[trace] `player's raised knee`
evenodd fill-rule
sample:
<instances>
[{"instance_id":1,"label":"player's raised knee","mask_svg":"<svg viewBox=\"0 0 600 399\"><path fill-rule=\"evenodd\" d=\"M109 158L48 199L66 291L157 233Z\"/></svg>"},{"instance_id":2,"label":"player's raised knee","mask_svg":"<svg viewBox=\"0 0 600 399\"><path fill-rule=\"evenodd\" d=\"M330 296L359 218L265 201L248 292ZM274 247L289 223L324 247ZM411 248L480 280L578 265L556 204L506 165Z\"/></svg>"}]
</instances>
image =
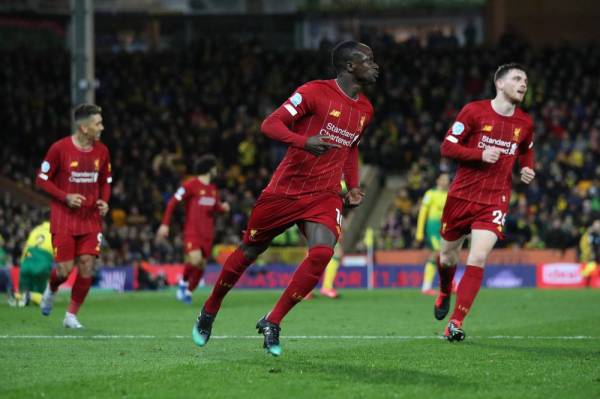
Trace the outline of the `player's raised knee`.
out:
<instances>
[{"instance_id":1,"label":"player's raised knee","mask_svg":"<svg viewBox=\"0 0 600 399\"><path fill-rule=\"evenodd\" d=\"M189 261L191 265L195 267L199 267L203 266L203 259L202 252L200 251L194 251L189 254Z\"/></svg>"},{"instance_id":2,"label":"player's raised knee","mask_svg":"<svg viewBox=\"0 0 600 399\"><path fill-rule=\"evenodd\" d=\"M79 257L77 264L78 264L79 272L81 273L82 277L88 277L92 276L93 272L95 257L91 255L83 255Z\"/></svg>"},{"instance_id":3,"label":"player's raised knee","mask_svg":"<svg viewBox=\"0 0 600 399\"><path fill-rule=\"evenodd\" d=\"M263 253L268 247L267 245L263 246L251 245L242 244L240 247L244 256L247 260L253 261L257 259L259 255Z\"/></svg>"},{"instance_id":4,"label":"player's raised knee","mask_svg":"<svg viewBox=\"0 0 600 399\"><path fill-rule=\"evenodd\" d=\"M459 256L455 253L453 252L440 252L440 262L443 267L451 267L457 264Z\"/></svg>"},{"instance_id":5,"label":"player's raised knee","mask_svg":"<svg viewBox=\"0 0 600 399\"><path fill-rule=\"evenodd\" d=\"M57 275L62 278L66 278L70 273L73 267L74 263L73 261L70 261L66 262L61 262L57 264Z\"/></svg>"},{"instance_id":6,"label":"player's raised knee","mask_svg":"<svg viewBox=\"0 0 600 399\"><path fill-rule=\"evenodd\" d=\"M308 255L311 259L320 264L326 264L330 261L333 256L334 252L333 248L326 246L316 246L309 249Z\"/></svg>"},{"instance_id":7,"label":"player's raised knee","mask_svg":"<svg viewBox=\"0 0 600 399\"><path fill-rule=\"evenodd\" d=\"M468 265L477 266L483 267L485 264L487 259L488 253L485 251L479 250L475 250L470 252L468 257L467 262Z\"/></svg>"}]
</instances>

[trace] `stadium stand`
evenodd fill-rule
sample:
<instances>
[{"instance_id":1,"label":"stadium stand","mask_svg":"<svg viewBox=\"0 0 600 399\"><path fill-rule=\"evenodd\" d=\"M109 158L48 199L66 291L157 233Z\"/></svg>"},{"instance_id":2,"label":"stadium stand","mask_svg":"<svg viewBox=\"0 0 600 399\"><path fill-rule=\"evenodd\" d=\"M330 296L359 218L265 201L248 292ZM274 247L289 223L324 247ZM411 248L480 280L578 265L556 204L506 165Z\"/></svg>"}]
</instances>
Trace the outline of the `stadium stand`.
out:
<instances>
[{"instance_id":1,"label":"stadium stand","mask_svg":"<svg viewBox=\"0 0 600 399\"><path fill-rule=\"evenodd\" d=\"M286 149L259 133L260 121L302 82L326 75L329 70L327 50L285 52L263 46L257 41L217 43L207 39L188 51L98 53L95 70L99 80L96 101L103 109L106 129L102 139L111 148L114 181L110 215L105 232L107 246L101 263L115 266L144 258L156 262L180 262L181 236L176 236L168 243L154 243L154 236L165 202L188 173L195 157L210 151L222 161L216 183L233 209L227 219L218 220L216 242L236 243L252 205ZM600 168L594 160L600 159L600 116L598 112L600 48L565 46L534 48L519 40L503 40L497 48L459 47L456 40L433 40L423 48L416 40L397 44L388 37L369 38L383 75L370 94L376 111L374 123L361 144L362 161L402 177L404 183L381 224L378 246L384 249L413 248L419 200L424 192L433 185L440 168L439 143L462 103L494 95L490 75L499 63L517 60L529 67L530 86L524 106L535 118L537 178L530 188L515 183L505 245L532 248L575 248L582 234L600 214ZM5 96L0 97L0 119L4 121L1 174L31 189L38 164L51 142L69 133L69 58L67 53L20 50L0 52ZM17 204L5 194L0 207L0 229L8 252L16 262L24 235L40 216L30 206ZM441 168L452 168L444 160ZM174 222L181 226L181 214Z\"/></svg>"}]
</instances>

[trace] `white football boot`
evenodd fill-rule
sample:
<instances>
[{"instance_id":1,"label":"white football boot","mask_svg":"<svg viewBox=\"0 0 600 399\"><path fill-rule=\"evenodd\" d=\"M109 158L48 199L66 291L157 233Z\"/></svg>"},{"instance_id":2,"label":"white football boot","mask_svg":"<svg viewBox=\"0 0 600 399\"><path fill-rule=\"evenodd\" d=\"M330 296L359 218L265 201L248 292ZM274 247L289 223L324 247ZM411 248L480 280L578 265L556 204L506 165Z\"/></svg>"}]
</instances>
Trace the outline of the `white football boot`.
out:
<instances>
[{"instance_id":1,"label":"white football boot","mask_svg":"<svg viewBox=\"0 0 600 399\"><path fill-rule=\"evenodd\" d=\"M71 314L73 313L66 312L65 317L63 321L63 326L66 328L79 329L83 328L83 326L78 320L76 316L77 315Z\"/></svg>"}]
</instances>

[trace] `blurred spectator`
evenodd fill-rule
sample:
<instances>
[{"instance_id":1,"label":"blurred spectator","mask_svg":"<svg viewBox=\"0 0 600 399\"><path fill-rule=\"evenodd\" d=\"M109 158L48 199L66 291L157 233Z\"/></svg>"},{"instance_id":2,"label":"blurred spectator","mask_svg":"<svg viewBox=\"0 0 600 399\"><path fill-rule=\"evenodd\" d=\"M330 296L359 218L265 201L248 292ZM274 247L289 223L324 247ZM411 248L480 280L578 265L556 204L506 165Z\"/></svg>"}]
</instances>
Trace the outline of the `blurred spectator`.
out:
<instances>
[{"instance_id":1,"label":"blurred spectator","mask_svg":"<svg viewBox=\"0 0 600 399\"><path fill-rule=\"evenodd\" d=\"M7 296L7 301L10 306L15 306L17 302L14 295L14 290L10 273L10 269L11 265L8 261L8 257L6 252L3 247L4 247L4 239L0 234L0 293L4 292Z\"/></svg>"},{"instance_id":2,"label":"blurred spectator","mask_svg":"<svg viewBox=\"0 0 600 399\"><path fill-rule=\"evenodd\" d=\"M594 262L599 264L600 260L600 219L594 221L592 225L588 228L582 236L580 240L579 247L579 253L580 261L584 263Z\"/></svg>"}]
</instances>

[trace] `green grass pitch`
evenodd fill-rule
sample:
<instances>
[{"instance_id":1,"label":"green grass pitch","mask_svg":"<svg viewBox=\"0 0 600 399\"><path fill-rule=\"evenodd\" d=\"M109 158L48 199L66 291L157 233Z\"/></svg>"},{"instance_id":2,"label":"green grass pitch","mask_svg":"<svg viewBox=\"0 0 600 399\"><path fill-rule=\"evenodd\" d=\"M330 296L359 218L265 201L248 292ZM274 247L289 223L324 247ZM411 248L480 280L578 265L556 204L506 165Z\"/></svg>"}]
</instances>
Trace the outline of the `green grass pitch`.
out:
<instances>
[{"instance_id":1,"label":"green grass pitch","mask_svg":"<svg viewBox=\"0 0 600 399\"><path fill-rule=\"evenodd\" d=\"M319 298L298 305L282 324L283 355L278 359L264 353L260 337L256 335L255 322L276 302L279 292L255 291L233 291L226 300L214 326L213 337L205 348L196 348L191 341L191 329L200 306L209 291L204 289L196 293L192 307L176 302L173 291L129 293L91 292L78 318L87 327L81 331L64 330L62 320L69 296L61 293L51 316L44 317L33 307L18 309L0 305L0 398L381 398L600 398L600 291L548 291L528 289L504 290L482 290L464 326L468 338L463 343L449 343L439 339L445 324L433 319L432 300L415 290L342 291L342 300Z\"/></svg>"}]
</instances>

